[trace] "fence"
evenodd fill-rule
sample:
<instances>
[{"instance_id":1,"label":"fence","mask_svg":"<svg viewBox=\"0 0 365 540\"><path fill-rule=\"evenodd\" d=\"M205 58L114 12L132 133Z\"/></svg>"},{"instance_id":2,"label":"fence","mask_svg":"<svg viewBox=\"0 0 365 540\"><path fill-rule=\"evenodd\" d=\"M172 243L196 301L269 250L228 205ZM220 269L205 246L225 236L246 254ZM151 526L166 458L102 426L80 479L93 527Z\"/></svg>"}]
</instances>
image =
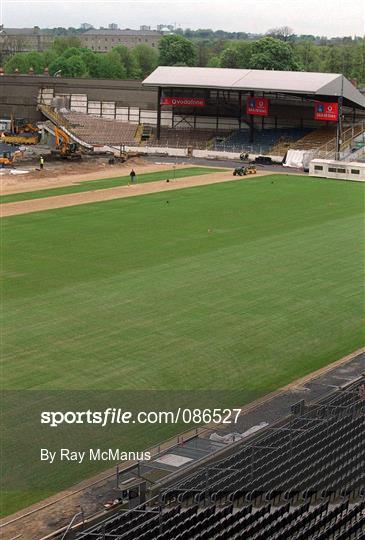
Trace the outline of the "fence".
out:
<instances>
[{"instance_id":1,"label":"fence","mask_svg":"<svg viewBox=\"0 0 365 540\"><path fill-rule=\"evenodd\" d=\"M341 138L341 142L340 146L341 152L347 149L355 138L365 132L365 121L350 127L343 132ZM313 153L313 159L319 158L320 159L332 159L336 158L337 150L337 139L335 138L316 149Z\"/></svg>"}]
</instances>

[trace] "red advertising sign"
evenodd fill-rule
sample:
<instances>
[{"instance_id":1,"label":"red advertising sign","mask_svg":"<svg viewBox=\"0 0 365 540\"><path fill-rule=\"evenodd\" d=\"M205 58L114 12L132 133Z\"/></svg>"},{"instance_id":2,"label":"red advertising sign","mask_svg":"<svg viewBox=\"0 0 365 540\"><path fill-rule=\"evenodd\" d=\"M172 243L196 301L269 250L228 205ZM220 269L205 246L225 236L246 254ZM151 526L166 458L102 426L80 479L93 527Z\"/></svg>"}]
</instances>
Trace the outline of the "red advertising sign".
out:
<instances>
[{"instance_id":1,"label":"red advertising sign","mask_svg":"<svg viewBox=\"0 0 365 540\"><path fill-rule=\"evenodd\" d=\"M315 120L326 121L338 121L338 102L332 102L331 103L325 102L316 102L315 105Z\"/></svg>"},{"instance_id":2,"label":"red advertising sign","mask_svg":"<svg viewBox=\"0 0 365 540\"><path fill-rule=\"evenodd\" d=\"M205 98L185 97L162 97L160 103L162 105L181 107L205 107Z\"/></svg>"},{"instance_id":3,"label":"red advertising sign","mask_svg":"<svg viewBox=\"0 0 365 540\"><path fill-rule=\"evenodd\" d=\"M268 116L269 110L269 101L267 98L259 97L248 97L246 105L246 111L248 115Z\"/></svg>"}]
</instances>

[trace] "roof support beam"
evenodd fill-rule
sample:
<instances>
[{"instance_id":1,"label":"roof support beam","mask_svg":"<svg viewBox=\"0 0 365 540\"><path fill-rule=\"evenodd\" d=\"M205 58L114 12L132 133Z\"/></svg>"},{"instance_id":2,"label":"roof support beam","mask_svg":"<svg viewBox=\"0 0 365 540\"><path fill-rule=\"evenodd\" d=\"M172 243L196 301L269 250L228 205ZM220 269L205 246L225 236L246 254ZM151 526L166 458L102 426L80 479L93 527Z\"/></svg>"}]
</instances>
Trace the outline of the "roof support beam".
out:
<instances>
[{"instance_id":1,"label":"roof support beam","mask_svg":"<svg viewBox=\"0 0 365 540\"><path fill-rule=\"evenodd\" d=\"M250 131L250 142L252 143L254 142L255 134L254 116L252 115L251 114L249 119ZM250 94L251 97L255 97L253 96L255 95L253 91L251 91Z\"/></svg>"},{"instance_id":2,"label":"roof support beam","mask_svg":"<svg viewBox=\"0 0 365 540\"><path fill-rule=\"evenodd\" d=\"M157 130L156 134L158 142L160 140L161 128L161 87L158 87L157 98Z\"/></svg>"}]
</instances>

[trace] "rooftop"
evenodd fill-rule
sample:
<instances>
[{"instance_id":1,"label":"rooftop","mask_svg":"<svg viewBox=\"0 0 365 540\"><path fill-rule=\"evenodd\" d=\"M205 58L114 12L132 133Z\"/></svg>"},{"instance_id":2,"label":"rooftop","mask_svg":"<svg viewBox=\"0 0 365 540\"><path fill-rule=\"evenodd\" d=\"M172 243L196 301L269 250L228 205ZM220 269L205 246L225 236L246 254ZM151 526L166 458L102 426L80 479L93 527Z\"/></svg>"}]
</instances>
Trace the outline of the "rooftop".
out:
<instances>
[{"instance_id":1,"label":"rooftop","mask_svg":"<svg viewBox=\"0 0 365 540\"><path fill-rule=\"evenodd\" d=\"M335 97L343 95L346 100L357 106L365 108L365 98L353 84L340 74L285 71L255 70L243 69L214 68L180 67L160 66L142 82L145 86L151 86L189 88L213 88L231 90L253 91L286 93Z\"/></svg>"},{"instance_id":2,"label":"rooftop","mask_svg":"<svg viewBox=\"0 0 365 540\"><path fill-rule=\"evenodd\" d=\"M160 32L155 31L151 30L144 30L122 29L89 29L81 35L100 35L111 36L115 35L140 36L150 35L155 36L161 36Z\"/></svg>"},{"instance_id":3,"label":"rooftop","mask_svg":"<svg viewBox=\"0 0 365 540\"><path fill-rule=\"evenodd\" d=\"M42 29L38 27L26 28L7 28L0 26L0 34L3 33L9 36L22 36L38 34L41 35L52 35L51 31L46 29Z\"/></svg>"}]
</instances>

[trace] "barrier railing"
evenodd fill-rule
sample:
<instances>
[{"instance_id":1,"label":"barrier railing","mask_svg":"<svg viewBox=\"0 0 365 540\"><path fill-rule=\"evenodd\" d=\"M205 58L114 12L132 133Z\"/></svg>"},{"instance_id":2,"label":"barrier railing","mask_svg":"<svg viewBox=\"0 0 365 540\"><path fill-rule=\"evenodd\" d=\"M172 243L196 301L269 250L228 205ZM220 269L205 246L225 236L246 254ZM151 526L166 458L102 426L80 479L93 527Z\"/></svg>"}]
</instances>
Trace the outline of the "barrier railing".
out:
<instances>
[{"instance_id":1,"label":"barrier railing","mask_svg":"<svg viewBox=\"0 0 365 540\"><path fill-rule=\"evenodd\" d=\"M38 105L38 109L48 118L57 125L65 127L70 130L71 126L67 119L62 116L54 110L51 106L41 103Z\"/></svg>"},{"instance_id":2,"label":"barrier railing","mask_svg":"<svg viewBox=\"0 0 365 540\"><path fill-rule=\"evenodd\" d=\"M341 152L345 150L349 147L354 139L358 136L365 132L365 121L348 128L342 133L341 140L340 150ZM323 145L319 147L313 151L313 159L319 158L322 159L331 159L336 157L337 151L337 140L338 139L334 138L329 141Z\"/></svg>"}]
</instances>

